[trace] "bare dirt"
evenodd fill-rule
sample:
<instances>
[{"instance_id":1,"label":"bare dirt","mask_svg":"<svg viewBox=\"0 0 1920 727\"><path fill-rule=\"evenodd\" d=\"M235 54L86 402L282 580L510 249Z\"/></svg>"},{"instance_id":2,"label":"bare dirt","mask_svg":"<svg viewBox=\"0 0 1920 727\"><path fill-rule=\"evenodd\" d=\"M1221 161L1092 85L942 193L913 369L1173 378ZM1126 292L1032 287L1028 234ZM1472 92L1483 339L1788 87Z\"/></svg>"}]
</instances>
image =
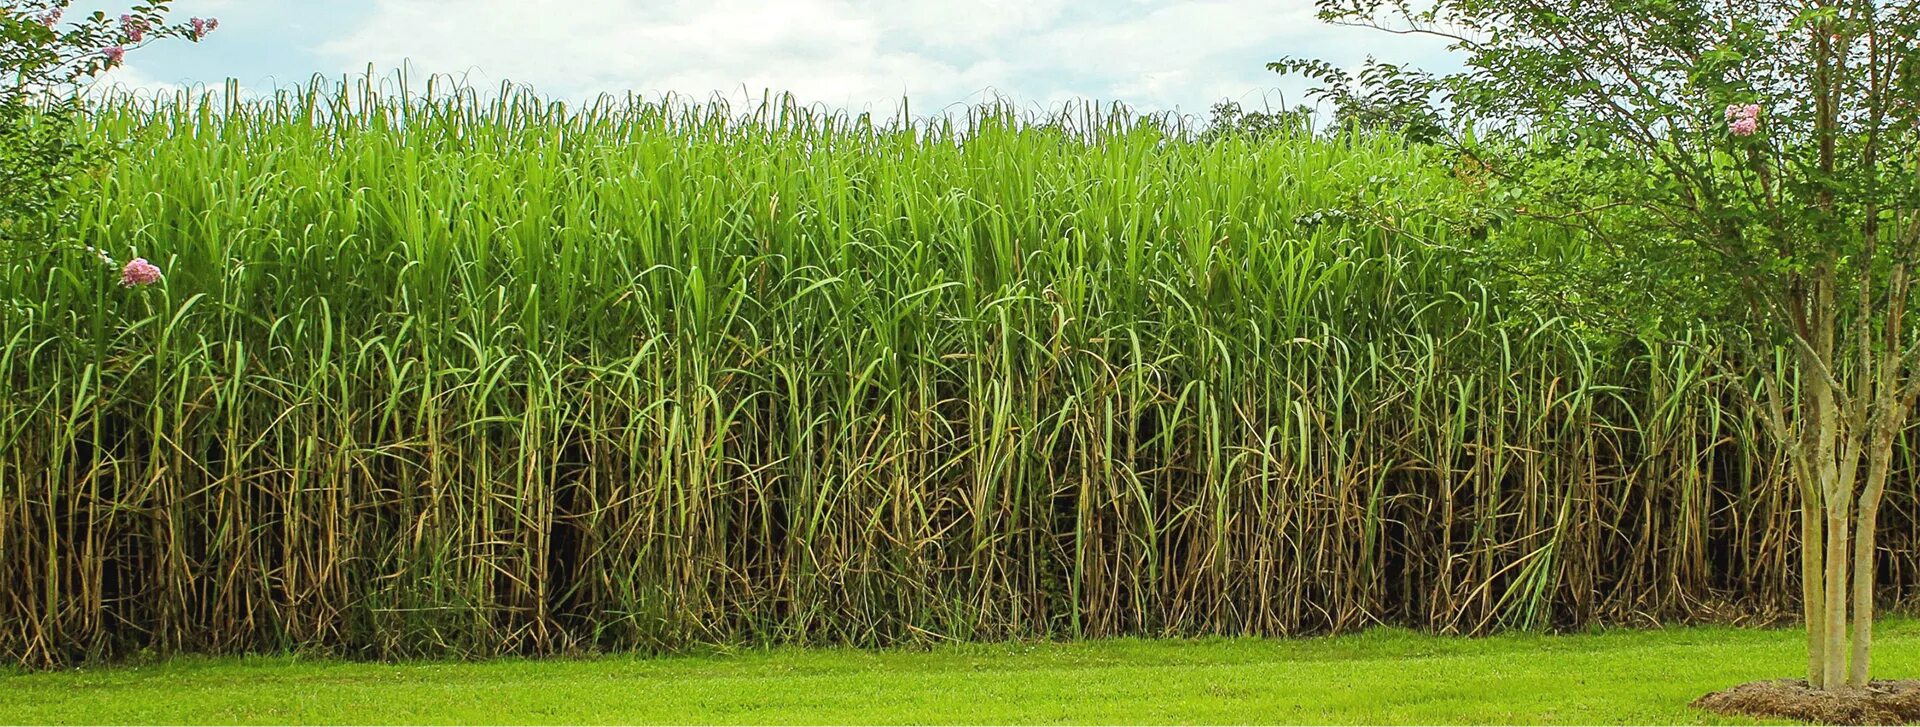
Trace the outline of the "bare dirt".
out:
<instances>
[{"instance_id":1,"label":"bare dirt","mask_svg":"<svg viewBox=\"0 0 1920 727\"><path fill-rule=\"evenodd\" d=\"M1831 692L1812 689L1803 679L1783 679L1747 683L1703 696L1692 703L1694 707L1722 714L1764 718L1785 718L1830 725L1879 725L1920 724L1920 680L1874 681L1865 689Z\"/></svg>"}]
</instances>

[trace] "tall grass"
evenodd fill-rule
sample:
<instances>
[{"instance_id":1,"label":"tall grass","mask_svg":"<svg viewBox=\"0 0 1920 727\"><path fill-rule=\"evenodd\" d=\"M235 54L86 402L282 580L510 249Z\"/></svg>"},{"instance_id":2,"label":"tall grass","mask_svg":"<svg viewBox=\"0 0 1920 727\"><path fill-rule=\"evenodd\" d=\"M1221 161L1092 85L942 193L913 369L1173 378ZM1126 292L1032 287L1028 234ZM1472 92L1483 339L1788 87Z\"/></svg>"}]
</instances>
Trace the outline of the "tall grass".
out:
<instances>
[{"instance_id":1,"label":"tall grass","mask_svg":"<svg viewBox=\"0 0 1920 727\"><path fill-rule=\"evenodd\" d=\"M362 81L239 102L198 95L104 107L87 132L129 150L71 231L76 241L160 264L165 284L132 291L83 250L5 259L0 285L0 656L32 666L111 658L142 649L225 652L300 649L369 657L561 653L713 643L883 644L944 639L1319 632L1389 621L1447 632L1773 614L1792 605L1793 500L1757 420L1712 350L1601 339L1554 320L1516 318L1484 275L1448 252L1466 233L1434 220L1406 220L1418 238L1349 224L1321 209L1461 194L1443 159L1385 136L1194 143L1128 115L1086 112L1033 123L991 108L946 121L885 121L771 102L754 107L625 101L569 109L521 92L400 94ZM1889 598L1914 585L1912 495L1900 492L1885 515Z\"/></svg>"}]
</instances>

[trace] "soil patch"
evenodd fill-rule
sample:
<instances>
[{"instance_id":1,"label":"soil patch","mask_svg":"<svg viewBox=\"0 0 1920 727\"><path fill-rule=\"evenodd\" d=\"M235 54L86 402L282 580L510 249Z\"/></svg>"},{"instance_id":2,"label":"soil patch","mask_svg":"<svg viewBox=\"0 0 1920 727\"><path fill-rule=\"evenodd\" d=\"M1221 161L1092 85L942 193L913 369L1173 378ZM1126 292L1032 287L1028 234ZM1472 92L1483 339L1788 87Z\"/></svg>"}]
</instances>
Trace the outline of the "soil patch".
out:
<instances>
[{"instance_id":1,"label":"soil patch","mask_svg":"<svg viewBox=\"0 0 1920 727\"><path fill-rule=\"evenodd\" d=\"M1920 680L1874 681L1865 689L1840 692L1830 692L1812 689L1803 679L1782 679L1747 683L1703 696L1692 703L1694 707L1722 714L1764 718L1786 718L1831 725L1875 725L1920 724Z\"/></svg>"}]
</instances>

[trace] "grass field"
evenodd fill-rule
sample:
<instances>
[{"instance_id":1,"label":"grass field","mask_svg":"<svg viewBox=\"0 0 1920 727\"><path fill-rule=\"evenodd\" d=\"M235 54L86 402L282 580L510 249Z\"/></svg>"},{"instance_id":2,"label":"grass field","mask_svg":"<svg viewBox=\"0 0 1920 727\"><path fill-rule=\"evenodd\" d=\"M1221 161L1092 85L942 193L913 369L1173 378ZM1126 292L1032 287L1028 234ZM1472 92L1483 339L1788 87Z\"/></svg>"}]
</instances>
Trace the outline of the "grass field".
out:
<instances>
[{"instance_id":1,"label":"grass field","mask_svg":"<svg viewBox=\"0 0 1920 727\"><path fill-rule=\"evenodd\" d=\"M1513 634L1481 639L1430 636L1381 628L1351 636L1309 639L1114 640L1058 644L959 645L923 651L787 649L676 657L398 664L349 663L288 658L190 659L137 667L16 675L0 679L0 723L1441 723L1724 723L1686 705L1701 693L1749 680L1792 675L1799 665L1800 632L1697 627L1555 636ZM1908 677L1920 670L1920 622L1903 619L1883 623L1878 663L1885 678Z\"/></svg>"}]
</instances>

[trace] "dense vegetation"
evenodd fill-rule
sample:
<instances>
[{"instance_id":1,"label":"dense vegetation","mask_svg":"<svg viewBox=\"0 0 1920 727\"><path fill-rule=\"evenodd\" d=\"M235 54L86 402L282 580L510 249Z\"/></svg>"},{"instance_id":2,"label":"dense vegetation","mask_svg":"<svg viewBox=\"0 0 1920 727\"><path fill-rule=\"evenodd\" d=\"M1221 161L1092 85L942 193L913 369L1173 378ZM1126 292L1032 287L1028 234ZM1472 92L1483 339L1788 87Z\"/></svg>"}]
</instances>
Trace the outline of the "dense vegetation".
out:
<instances>
[{"instance_id":1,"label":"dense vegetation","mask_svg":"<svg viewBox=\"0 0 1920 727\"><path fill-rule=\"evenodd\" d=\"M85 132L128 150L112 175L100 175L67 249L0 260L0 656L28 665L66 663L147 649L222 652L297 649L361 656L531 654L720 643L877 643L1040 636L1305 633L1387 622L1448 632L1781 613L1796 605L1794 493L1751 405L1755 382L1725 372L1773 365L1706 336L1660 346L1522 314L1493 274L1457 253L1486 234L1555 236L1553 227L1485 229L1411 212L1390 229L1351 223L1342 210L1432 209L1478 188L1473 166L1385 135L1186 138L1148 120L1088 112L1033 122L990 108L947 122L894 123L770 103L756 108L623 102L568 109L519 92L486 101L465 90L405 96L362 83L235 103L204 97L103 108ZM1901 488L1882 515L1886 599L1916 582L1914 496ZM158 264L163 282L131 290L82 244ZM1911 453L1901 448L1896 482L1910 482Z\"/></svg>"}]
</instances>

